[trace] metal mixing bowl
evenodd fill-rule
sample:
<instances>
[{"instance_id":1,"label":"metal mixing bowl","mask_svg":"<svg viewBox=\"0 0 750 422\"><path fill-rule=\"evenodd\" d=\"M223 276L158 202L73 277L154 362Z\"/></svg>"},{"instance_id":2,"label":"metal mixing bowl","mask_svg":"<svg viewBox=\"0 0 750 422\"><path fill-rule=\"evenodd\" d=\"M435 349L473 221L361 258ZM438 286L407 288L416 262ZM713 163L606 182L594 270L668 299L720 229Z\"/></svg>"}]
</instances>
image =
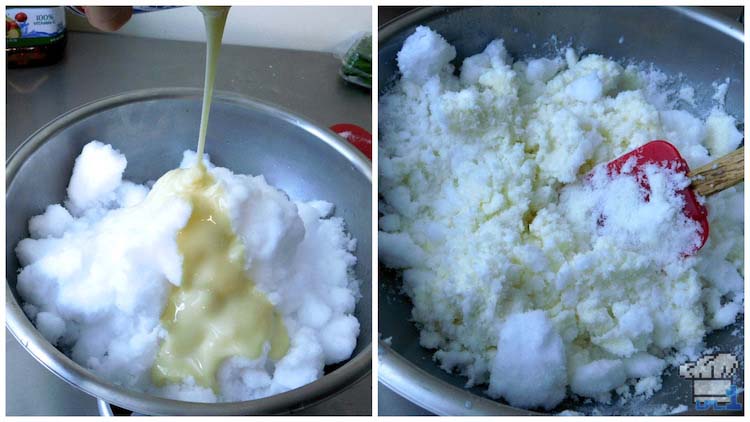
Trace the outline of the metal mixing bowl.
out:
<instances>
[{"instance_id":1,"label":"metal mixing bowl","mask_svg":"<svg viewBox=\"0 0 750 422\"><path fill-rule=\"evenodd\" d=\"M713 93L712 82L727 77L732 78L726 100L726 110L743 122L744 60L743 28L738 23L698 8L659 7L500 7L454 8L435 7L419 9L388 23L379 29L379 84L382 94L398 77L396 55L405 40L418 25L427 25L442 35L457 51L456 64L466 57L481 52L492 39L503 38L510 54L515 58L550 56L559 47L568 44L585 47L585 53L597 53L625 62L634 61L652 63L669 75L681 74L696 88L697 112L709 110ZM395 392L431 412L442 415L535 414L527 410L516 408L485 398L485 386L464 389L466 378L443 372L432 359L433 352L420 346L418 329L410 322L412 305L407 297L399 294L400 274L380 269L379 276L379 330L381 340L378 349L378 380ZM691 381L680 379L673 369L664 376L664 388L646 402L623 409L598 405L603 412L632 413L657 411L658 404L665 403L672 407L691 404ZM744 322L739 323L710 335L706 339L709 346L719 346L721 350L742 350ZM564 401L555 411L567 409L586 411L591 408L578 402ZM551 42L551 35L556 35L557 43ZM738 329L739 335L731 334Z\"/></svg>"},{"instance_id":2,"label":"metal mixing bowl","mask_svg":"<svg viewBox=\"0 0 750 422\"><path fill-rule=\"evenodd\" d=\"M326 375L315 382L285 393L258 400L229 403L194 403L159 398L116 386L74 362L43 338L20 308L16 288L16 277L19 264L14 252L17 243L28 235L27 224L30 217L42 213L47 205L63 201L75 158L88 141L98 140L112 145L127 157L129 162L123 178L140 183L155 179L179 164L184 150L195 148L200 118L202 90L174 88L137 91L107 98L82 106L59 117L33 134L8 160L6 170L6 280L6 314L7 326L20 343L43 365L70 384L109 403L144 414L157 415L237 415L290 413L329 398L367 375L371 369L371 167L366 158L336 134L292 113L258 101L220 91L214 95L207 145L212 161L237 173L264 174L269 183L285 191L294 200L324 199L336 205L335 214L345 220L349 232L358 240L356 274L362 282L360 300L355 311L361 328L353 358L342 364L326 367Z\"/></svg>"}]
</instances>

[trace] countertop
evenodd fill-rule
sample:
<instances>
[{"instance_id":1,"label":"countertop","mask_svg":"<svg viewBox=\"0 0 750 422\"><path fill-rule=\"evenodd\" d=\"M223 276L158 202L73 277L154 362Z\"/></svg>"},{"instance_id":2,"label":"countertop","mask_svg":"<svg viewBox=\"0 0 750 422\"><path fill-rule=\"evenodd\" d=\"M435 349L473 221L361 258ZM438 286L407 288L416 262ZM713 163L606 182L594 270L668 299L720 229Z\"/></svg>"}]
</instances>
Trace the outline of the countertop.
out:
<instances>
[{"instance_id":1,"label":"countertop","mask_svg":"<svg viewBox=\"0 0 750 422\"><path fill-rule=\"evenodd\" d=\"M38 128L71 109L100 98L127 91L159 87L203 87L205 44L118 36L114 34L100 34L69 32L65 59L53 66L7 70L7 111L6 158ZM333 55L324 53L224 45L221 50L215 89L234 92L274 103L306 117L325 127L338 123L353 123L371 131L371 97L368 91L349 85L337 76L339 61ZM66 384L35 361L6 330L6 415L98 415L96 399ZM307 415L369 415L372 411L371 396L372 378L369 376L342 393L300 413Z\"/></svg>"}]
</instances>

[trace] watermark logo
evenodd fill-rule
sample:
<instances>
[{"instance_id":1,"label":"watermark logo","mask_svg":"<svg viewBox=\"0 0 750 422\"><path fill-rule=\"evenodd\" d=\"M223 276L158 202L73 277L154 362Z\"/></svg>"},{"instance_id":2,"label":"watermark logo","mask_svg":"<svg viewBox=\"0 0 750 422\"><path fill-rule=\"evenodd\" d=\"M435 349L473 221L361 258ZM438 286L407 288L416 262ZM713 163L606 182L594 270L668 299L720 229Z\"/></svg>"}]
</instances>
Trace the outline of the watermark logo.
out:
<instances>
[{"instance_id":1,"label":"watermark logo","mask_svg":"<svg viewBox=\"0 0 750 422\"><path fill-rule=\"evenodd\" d=\"M682 378L691 379L693 383L693 399L696 410L742 410L742 406L738 401L738 387L732 383L733 378L739 367L738 359L732 354L726 352L713 355L706 355L694 362L687 362L679 366L679 374Z\"/></svg>"}]
</instances>

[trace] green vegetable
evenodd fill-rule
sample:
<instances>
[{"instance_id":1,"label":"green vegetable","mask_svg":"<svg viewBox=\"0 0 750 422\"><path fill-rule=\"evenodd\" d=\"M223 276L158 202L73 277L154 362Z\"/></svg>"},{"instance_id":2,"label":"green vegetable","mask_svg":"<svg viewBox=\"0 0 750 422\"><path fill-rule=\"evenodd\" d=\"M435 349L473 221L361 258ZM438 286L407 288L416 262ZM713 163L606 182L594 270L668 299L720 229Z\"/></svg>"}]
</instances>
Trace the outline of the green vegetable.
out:
<instances>
[{"instance_id":1,"label":"green vegetable","mask_svg":"<svg viewBox=\"0 0 750 422\"><path fill-rule=\"evenodd\" d=\"M341 75L345 80L371 89L372 71L372 39L371 35L367 35L356 42L347 52L342 60L342 66L340 70Z\"/></svg>"}]
</instances>

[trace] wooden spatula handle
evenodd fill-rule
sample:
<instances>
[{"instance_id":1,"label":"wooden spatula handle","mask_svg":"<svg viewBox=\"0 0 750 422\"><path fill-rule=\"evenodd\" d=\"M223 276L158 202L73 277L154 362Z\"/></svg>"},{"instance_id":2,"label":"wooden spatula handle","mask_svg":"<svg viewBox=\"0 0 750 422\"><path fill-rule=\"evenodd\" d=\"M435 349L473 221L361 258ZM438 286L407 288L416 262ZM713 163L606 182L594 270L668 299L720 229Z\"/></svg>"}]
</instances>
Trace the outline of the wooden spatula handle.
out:
<instances>
[{"instance_id":1,"label":"wooden spatula handle","mask_svg":"<svg viewBox=\"0 0 750 422\"><path fill-rule=\"evenodd\" d=\"M693 189L701 195L708 196L740 183L744 178L744 147L691 171L688 175L691 180Z\"/></svg>"}]
</instances>

